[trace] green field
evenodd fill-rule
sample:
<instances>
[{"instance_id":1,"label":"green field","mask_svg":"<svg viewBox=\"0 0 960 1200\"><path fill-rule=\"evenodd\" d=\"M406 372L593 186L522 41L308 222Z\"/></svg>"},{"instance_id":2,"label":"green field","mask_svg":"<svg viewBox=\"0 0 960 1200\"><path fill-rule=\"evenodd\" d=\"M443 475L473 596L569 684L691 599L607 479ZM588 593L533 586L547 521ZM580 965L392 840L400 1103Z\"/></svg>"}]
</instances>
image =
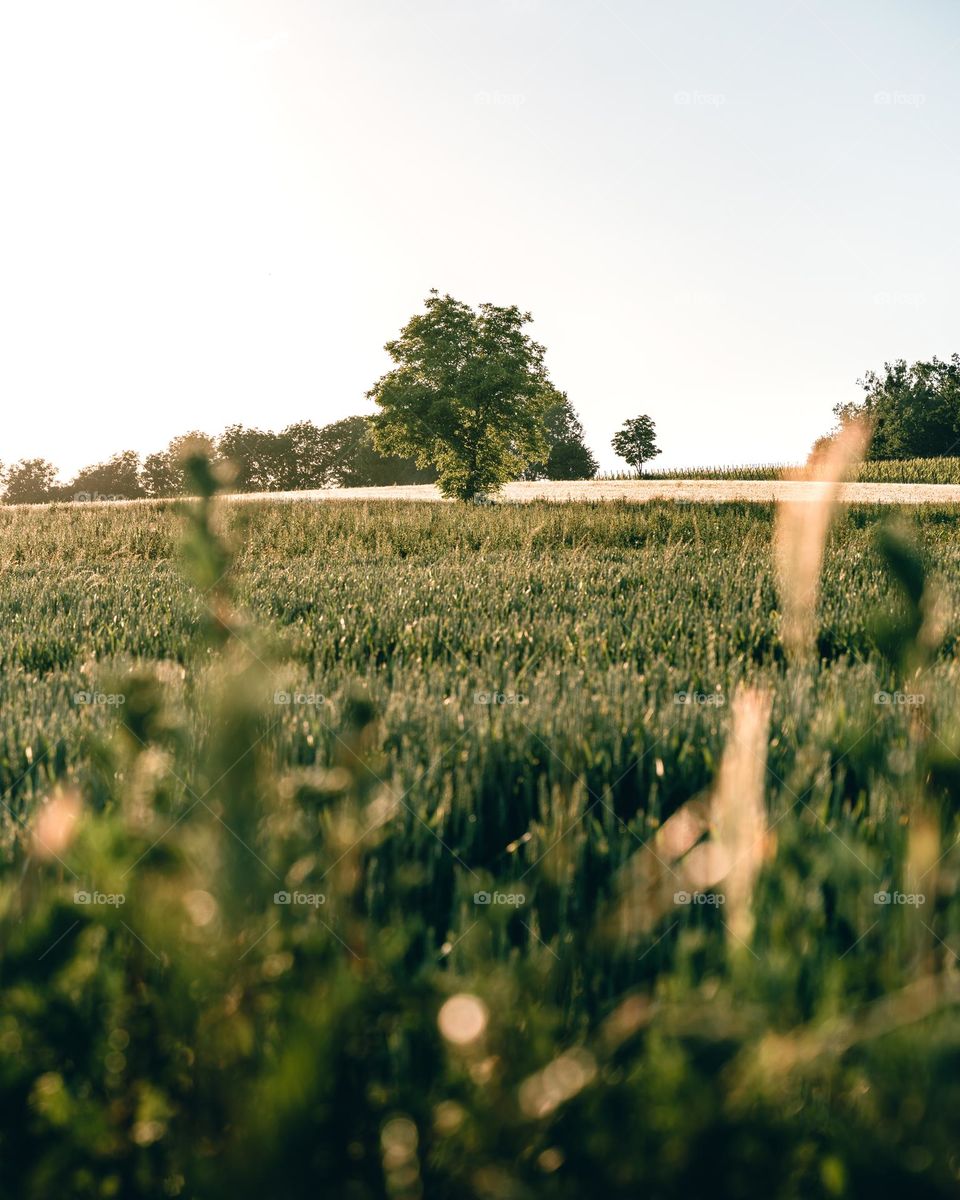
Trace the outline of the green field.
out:
<instances>
[{"instance_id":1,"label":"green field","mask_svg":"<svg viewBox=\"0 0 960 1200\"><path fill-rule=\"evenodd\" d=\"M0 1197L542 1197L956 1196L960 1182L955 1133L960 1104L958 834L960 510L924 507L884 542L889 509L859 507L839 515L826 551L813 661L785 655L771 549L774 513L767 505L543 504L478 508L423 503L248 503L224 509L210 529L158 505L0 511L0 783L4 802L0 902L0 1068L7 1115L0 1133ZM674 812L715 788L738 687L773 695L763 799L771 832L753 892L750 934L733 935L721 883L690 904L648 884L652 847L669 881L688 878L657 832Z\"/></svg>"},{"instance_id":2,"label":"green field","mask_svg":"<svg viewBox=\"0 0 960 1200\"><path fill-rule=\"evenodd\" d=\"M861 463L851 477L853 481L867 483L893 483L960 484L960 457L934 457L884 461L868 461ZM645 467L642 478L653 480L678 479L733 480L774 480L791 477L800 467L795 464L755 464L751 465L659 469L655 467ZM621 473L604 478L634 478L633 473Z\"/></svg>"}]
</instances>

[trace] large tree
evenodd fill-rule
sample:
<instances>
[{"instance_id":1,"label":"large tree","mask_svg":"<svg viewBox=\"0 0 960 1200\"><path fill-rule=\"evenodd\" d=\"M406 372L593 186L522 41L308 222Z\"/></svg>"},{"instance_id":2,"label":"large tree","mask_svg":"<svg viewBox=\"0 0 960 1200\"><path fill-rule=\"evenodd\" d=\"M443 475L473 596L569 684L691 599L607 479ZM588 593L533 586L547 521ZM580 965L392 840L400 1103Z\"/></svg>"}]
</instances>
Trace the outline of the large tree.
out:
<instances>
[{"instance_id":1,"label":"large tree","mask_svg":"<svg viewBox=\"0 0 960 1200\"><path fill-rule=\"evenodd\" d=\"M129 450L114 455L104 462L83 468L69 484L67 490L70 496L75 499L120 498L136 498L143 495L140 477L140 459L136 451Z\"/></svg>"},{"instance_id":2,"label":"large tree","mask_svg":"<svg viewBox=\"0 0 960 1200\"><path fill-rule=\"evenodd\" d=\"M57 469L53 464L42 458L22 459L7 469L3 476L4 488L3 498L5 503L14 504L44 503L61 498L62 489L56 483Z\"/></svg>"},{"instance_id":3,"label":"large tree","mask_svg":"<svg viewBox=\"0 0 960 1200\"><path fill-rule=\"evenodd\" d=\"M641 475L644 463L661 453L656 444L654 421L646 414L625 421L612 440L612 449Z\"/></svg>"},{"instance_id":4,"label":"large tree","mask_svg":"<svg viewBox=\"0 0 960 1200\"><path fill-rule=\"evenodd\" d=\"M229 463L234 473L233 486L240 492L258 492L282 489L290 476L292 451L290 439L286 434L245 427L238 424L226 427L217 442L217 454Z\"/></svg>"},{"instance_id":5,"label":"large tree","mask_svg":"<svg viewBox=\"0 0 960 1200\"><path fill-rule=\"evenodd\" d=\"M182 495L189 487L184 469L184 462L191 454L202 453L210 460L215 456L214 441L210 436L200 431L192 431L173 438L166 449L146 456L141 473L141 484L146 495L152 497L168 497Z\"/></svg>"},{"instance_id":6,"label":"large tree","mask_svg":"<svg viewBox=\"0 0 960 1200\"><path fill-rule=\"evenodd\" d=\"M329 482L342 487L379 486L434 482L437 474L431 467L419 467L414 457L380 453L375 443L371 417L358 415L345 418L324 427L320 432L320 451L327 473Z\"/></svg>"},{"instance_id":7,"label":"large tree","mask_svg":"<svg viewBox=\"0 0 960 1200\"><path fill-rule=\"evenodd\" d=\"M327 487L333 479L323 430L307 419L287 426L279 435L285 442L286 455L282 457L283 470L276 481L283 490L297 490Z\"/></svg>"},{"instance_id":8,"label":"large tree","mask_svg":"<svg viewBox=\"0 0 960 1200\"><path fill-rule=\"evenodd\" d=\"M596 473L598 464L585 442L583 427L566 393L557 391L543 418L543 429L548 447L548 454L545 460L531 463L523 473L523 478L529 480L569 480L593 478Z\"/></svg>"},{"instance_id":9,"label":"large tree","mask_svg":"<svg viewBox=\"0 0 960 1200\"><path fill-rule=\"evenodd\" d=\"M960 443L960 355L955 354L945 361L934 356L929 362L919 361L909 365L903 358L885 364L883 373L868 372L860 382L866 394L862 402L839 405L833 410L841 427L853 419L866 415L874 430L867 457L878 460L947 455L955 451Z\"/></svg>"},{"instance_id":10,"label":"large tree","mask_svg":"<svg viewBox=\"0 0 960 1200\"><path fill-rule=\"evenodd\" d=\"M382 453L413 456L421 467L435 466L443 494L462 499L476 499L519 477L529 464L548 452L542 421L554 395L544 364L544 347L532 340L523 329L533 318L518 308L482 303L477 310L434 289L426 299L426 311L414 316L386 349L396 366L376 383L368 394L381 408L373 420L375 444Z\"/></svg>"}]
</instances>

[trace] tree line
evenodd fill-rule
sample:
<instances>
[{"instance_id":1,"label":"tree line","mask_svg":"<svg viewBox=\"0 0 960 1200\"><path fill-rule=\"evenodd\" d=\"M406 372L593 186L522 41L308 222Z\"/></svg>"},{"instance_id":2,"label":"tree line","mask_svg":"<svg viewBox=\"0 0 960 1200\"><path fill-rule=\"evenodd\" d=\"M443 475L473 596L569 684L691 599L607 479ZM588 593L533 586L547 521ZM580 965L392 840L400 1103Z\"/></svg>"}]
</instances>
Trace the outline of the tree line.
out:
<instances>
[{"instance_id":1,"label":"tree line","mask_svg":"<svg viewBox=\"0 0 960 1200\"><path fill-rule=\"evenodd\" d=\"M22 459L2 473L4 502L17 503L175 497L189 491L186 461L199 453L212 462L228 487L240 492L292 491L332 487L384 486L435 482L444 496L481 502L510 480L572 480L593 478L599 466L585 442L582 425L566 393L551 382L544 362L545 348L525 331L533 316L517 307L483 303L475 308L433 289L423 307L385 347L395 365L366 393L379 409L374 416L352 416L322 427L304 419L276 433L232 424L216 438L193 430L143 459L132 449L81 470L67 483L58 482L55 465L44 459ZM640 473L645 462L659 453L652 420L644 414L628 421L613 439L613 447Z\"/></svg>"},{"instance_id":2,"label":"tree line","mask_svg":"<svg viewBox=\"0 0 960 1200\"><path fill-rule=\"evenodd\" d=\"M438 475L433 465L420 466L411 455L384 453L375 446L372 418L357 414L320 427L306 419L275 432L233 424L216 437L195 430L174 438L165 449L142 457L132 449L118 453L103 462L83 468L68 482L58 481L56 465L43 458L22 459L2 472L3 500L8 504L175 497L190 491L183 463L190 453L202 452L226 474L230 489L240 492L285 491L334 487L385 486L436 482ZM527 463L518 476L527 479L581 479L594 477L598 464L585 444L582 426L567 396L559 392L542 417L546 452L539 461Z\"/></svg>"},{"instance_id":3,"label":"tree line","mask_svg":"<svg viewBox=\"0 0 960 1200\"><path fill-rule=\"evenodd\" d=\"M432 290L423 307L385 347L394 365L366 394L379 410L372 416L352 416L321 427L306 419L275 433L232 424L215 439L196 430L174 439L165 449L141 458L135 451L125 451L79 472L69 483L58 483L56 468L45 459L23 459L2 473L6 503L105 498L171 497L186 493L184 462L189 453L202 452L228 476L228 485L239 492L286 491L332 487L384 486L435 482L445 497L481 501L510 480L568 480L593 478L598 465L584 441L582 425L566 394L553 385L545 368L545 348L525 331L533 317L515 306L469 305ZM960 446L960 355L908 365L902 358L860 381L866 393L864 401L836 407L837 428L866 415L873 429L870 458L887 459L948 455ZM613 449L641 474L645 463L659 454L652 418L642 415L627 420L612 440ZM820 449L837 431L816 443Z\"/></svg>"}]
</instances>

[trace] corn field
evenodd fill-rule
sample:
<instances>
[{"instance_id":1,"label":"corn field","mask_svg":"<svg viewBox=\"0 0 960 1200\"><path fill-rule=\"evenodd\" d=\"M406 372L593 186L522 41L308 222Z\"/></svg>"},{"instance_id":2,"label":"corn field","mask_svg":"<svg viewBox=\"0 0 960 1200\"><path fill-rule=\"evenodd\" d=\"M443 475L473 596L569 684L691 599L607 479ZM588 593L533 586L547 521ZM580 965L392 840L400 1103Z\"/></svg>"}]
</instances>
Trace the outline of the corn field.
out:
<instances>
[{"instance_id":1,"label":"corn field","mask_svg":"<svg viewBox=\"0 0 960 1200\"><path fill-rule=\"evenodd\" d=\"M960 457L934 457L929 458L883 461L867 461L862 463L850 473L850 481L871 483L960 484ZM801 468L794 464L758 464L754 465L676 468L670 469L644 468L642 478L652 480L680 479L727 480L751 480L766 481L793 477ZM600 478L615 479L628 479L637 477L631 472L605 474Z\"/></svg>"}]
</instances>

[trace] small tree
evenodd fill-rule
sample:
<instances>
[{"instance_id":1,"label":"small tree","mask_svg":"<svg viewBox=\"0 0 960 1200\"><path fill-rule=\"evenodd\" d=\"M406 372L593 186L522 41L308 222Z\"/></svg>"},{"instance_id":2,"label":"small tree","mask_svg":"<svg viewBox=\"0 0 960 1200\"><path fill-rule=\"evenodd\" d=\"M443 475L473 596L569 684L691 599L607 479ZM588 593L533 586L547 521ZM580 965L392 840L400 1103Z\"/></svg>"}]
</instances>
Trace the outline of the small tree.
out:
<instances>
[{"instance_id":1,"label":"small tree","mask_svg":"<svg viewBox=\"0 0 960 1200\"><path fill-rule=\"evenodd\" d=\"M635 418L628 419L614 436L611 444L615 452L640 474L642 474L643 464L662 453L656 445L654 421L647 415L641 415Z\"/></svg>"},{"instance_id":2,"label":"small tree","mask_svg":"<svg viewBox=\"0 0 960 1200\"><path fill-rule=\"evenodd\" d=\"M436 466L441 492L458 499L477 499L520 475L531 461L543 458L547 451L542 418L554 397L543 361L544 349L523 331L533 317L518 308L481 304L477 310L435 290L426 299L426 311L411 318L398 337L385 346L397 366L382 377L368 394L382 410L373 419L374 441L380 453L415 457L419 467Z\"/></svg>"}]
</instances>

